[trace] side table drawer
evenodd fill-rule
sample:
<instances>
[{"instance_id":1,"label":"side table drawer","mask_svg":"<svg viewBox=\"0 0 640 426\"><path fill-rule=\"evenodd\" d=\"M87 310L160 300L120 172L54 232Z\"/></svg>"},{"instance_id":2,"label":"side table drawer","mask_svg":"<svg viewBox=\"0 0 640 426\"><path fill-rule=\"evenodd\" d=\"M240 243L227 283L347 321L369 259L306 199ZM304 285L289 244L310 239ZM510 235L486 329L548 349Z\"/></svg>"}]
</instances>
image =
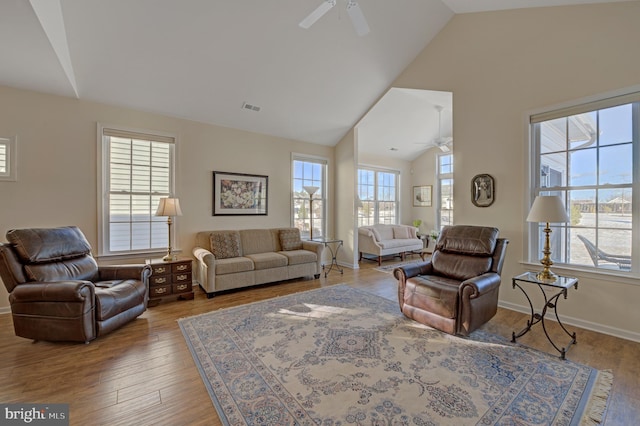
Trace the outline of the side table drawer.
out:
<instances>
[{"instance_id":1,"label":"side table drawer","mask_svg":"<svg viewBox=\"0 0 640 426\"><path fill-rule=\"evenodd\" d=\"M171 272L171 265L165 264L152 265L154 264L151 265L152 269L152 275L157 275L170 274Z\"/></svg>"},{"instance_id":2,"label":"side table drawer","mask_svg":"<svg viewBox=\"0 0 640 426\"><path fill-rule=\"evenodd\" d=\"M188 262L178 263L171 265L171 271L173 274L186 272L190 272L192 269L192 263L193 262L189 261Z\"/></svg>"},{"instance_id":3,"label":"side table drawer","mask_svg":"<svg viewBox=\"0 0 640 426\"><path fill-rule=\"evenodd\" d=\"M150 278L150 286L156 285L160 285L171 284L171 275L162 275L158 276L152 275Z\"/></svg>"},{"instance_id":4,"label":"side table drawer","mask_svg":"<svg viewBox=\"0 0 640 426\"><path fill-rule=\"evenodd\" d=\"M190 292L192 289L192 283L190 280L189 282L185 282L181 283L173 284L172 289L174 294L186 292Z\"/></svg>"},{"instance_id":5,"label":"side table drawer","mask_svg":"<svg viewBox=\"0 0 640 426\"><path fill-rule=\"evenodd\" d=\"M186 273L178 273L173 275L172 278L172 283L176 283L191 282L192 280L192 275L191 271Z\"/></svg>"},{"instance_id":6,"label":"side table drawer","mask_svg":"<svg viewBox=\"0 0 640 426\"><path fill-rule=\"evenodd\" d=\"M172 287L171 283L166 285L160 285L150 286L149 290L150 296L150 297L154 297L165 296L172 293Z\"/></svg>"}]
</instances>

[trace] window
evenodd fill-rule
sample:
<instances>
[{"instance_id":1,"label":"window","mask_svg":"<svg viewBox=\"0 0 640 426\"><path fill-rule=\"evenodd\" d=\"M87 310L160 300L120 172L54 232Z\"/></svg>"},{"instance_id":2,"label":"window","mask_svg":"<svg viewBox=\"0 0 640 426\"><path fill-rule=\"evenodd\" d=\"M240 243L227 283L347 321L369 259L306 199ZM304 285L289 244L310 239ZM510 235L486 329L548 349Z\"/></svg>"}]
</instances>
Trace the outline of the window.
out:
<instances>
[{"instance_id":1,"label":"window","mask_svg":"<svg viewBox=\"0 0 640 426\"><path fill-rule=\"evenodd\" d=\"M552 224L551 244L552 260L557 263L624 272L638 271L638 250L634 250L634 241L638 240L639 227L637 220L639 207L632 201L640 188L639 165L636 159L639 140L640 104L640 92L531 116L532 157L536 160L531 177L532 185L531 203L536 195L559 195L565 204L570 221L565 224ZM544 243L542 229L547 224L530 224L529 261L537 261Z\"/></svg>"},{"instance_id":2,"label":"window","mask_svg":"<svg viewBox=\"0 0 640 426\"><path fill-rule=\"evenodd\" d=\"M15 181L17 178L17 162L16 139L15 137L7 138L0 137L0 181Z\"/></svg>"},{"instance_id":3,"label":"window","mask_svg":"<svg viewBox=\"0 0 640 426\"><path fill-rule=\"evenodd\" d=\"M441 154L437 156L438 167L437 168L438 172L437 177L438 189L437 226L440 230L444 226L453 224L453 154Z\"/></svg>"},{"instance_id":4,"label":"window","mask_svg":"<svg viewBox=\"0 0 640 426\"><path fill-rule=\"evenodd\" d=\"M174 162L175 138L170 136L101 127L101 164L102 202L99 209L101 229L99 234L101 255L131 254L158 251L168 246L167 218L154 216L161 197L172 197L174 185Z\"/></svg>"},{"instance_id":5,"label":"window","mask_svg":"<svg viewBox=\"0 0 640 426\"><path fill-rule=\"evenodd\" d=\"M326 236L326 184L327 162L325 159L296 156L294 154L293 161L292 193L293 199L293 226L300 229L302 238L310 238L310 231L312 225L313 227L313 238L318 238ZM310 186L319 187L313 196L312 213L310 210L310 200L309 195L303 187Z\"/></svg>"},{"instance_id":6,"label":"window","mask_svg":"<svg viewBox=\"0 0 640 426\"><path fill-rule=\"evenodd\" d=\"M398 208L399 204L398 199L399 172L395 171L386 171L369 168L360 168L358 171L358 196L362 205L358 207L358 226L378 224L398 224Z\"/></svg>"}]
</instances>

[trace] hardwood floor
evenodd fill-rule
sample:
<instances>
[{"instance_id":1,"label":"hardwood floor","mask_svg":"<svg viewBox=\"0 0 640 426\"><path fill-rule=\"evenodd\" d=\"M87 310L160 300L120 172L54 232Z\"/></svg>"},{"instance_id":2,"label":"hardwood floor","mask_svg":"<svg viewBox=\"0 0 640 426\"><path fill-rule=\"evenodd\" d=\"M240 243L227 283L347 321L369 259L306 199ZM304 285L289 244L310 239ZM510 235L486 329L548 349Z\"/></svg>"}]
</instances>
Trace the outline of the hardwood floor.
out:
<instances>
[{"instance_id":1,"label":"hardwood floor","mask_svg":"<svg viewBox=\"0 0 640 426\"><path fill-rule=\"evenodd\" d=\"M343 283L395 300L396 284L393 275L376 271L374 262L362 262L360 270L345 269L344 275L334 272L317 280L299 280L226 294L209 299L198 289L194 300L169 302L148 309L141 317L109 335L97 339L87 345L35 342L14 336L10 315L0 315L0 382L0 401L4 403L70 403L70 425L220 425L218 416L190 354L176 320L180 318L296 292ZM614 382L605 420L606 425L625 425L640 424L640 344L585 330L576 329L578 343L570 348L566 358L600 369L611 369L614 374ZM526 315L500 308L497 316L483 327L488 331L508 337L526 324ZM544 351L554 352L541 330L534 330L519 341ZM503 282L502 292L512 290Z\"/></svg>"}]
</instances>

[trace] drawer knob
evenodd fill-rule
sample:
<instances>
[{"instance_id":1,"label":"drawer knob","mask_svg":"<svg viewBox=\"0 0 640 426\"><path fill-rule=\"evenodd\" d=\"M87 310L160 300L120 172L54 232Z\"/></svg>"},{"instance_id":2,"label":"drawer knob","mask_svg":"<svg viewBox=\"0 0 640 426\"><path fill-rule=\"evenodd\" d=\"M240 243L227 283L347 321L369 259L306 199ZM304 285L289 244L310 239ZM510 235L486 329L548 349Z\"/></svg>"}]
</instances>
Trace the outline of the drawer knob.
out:
<instances>
[{"instance_id":1,"label":"drawer knob","mask_svg":"<svg viewBox=\"0 0 640 426\"><path fill-rule=\"evenodd\" d=\"M160 277L155 280L156 283L165 283L167 281L166 277Z\"/></svg>"},{"instance_id":2,"label":"drawer knob","mask_svg":"<svg viewBox=\"0 0 640 426\"><path fill-rule=\"evenodd\" d=\"M166 293L167 292L167 288L163 288L165 287L161 288L155 289L155 293L158 294Z\"/></svg>"},{"instance_id":3,"label":"drawer knob","mask_svg":"<svg viewBox=\"0 0 640 426\"><path fill-rule=\"evenodd\" d=\"M183 290L187 289L188 286L185 284L181 284L183 285L177 285L177 290Z\"/></svg>"},{"instance_id":4,"label":"drawer knob","mask_svg":"<svg viewBox=\"0 0 640 426\"><path fill-rule=\"evenodd\" d=\"M159 273L164 273L166 271L165 267L158 267L157 269L156 267L156 272Z\"/></svg>"},{"instance_id":5,"label":"drawer knob","mask_svg":"<svg viewBox=\"0 0 640 426\"><path fill-rule=\"evenodd\" d=\"M187 279L187 275L185 274L181 275L178 275L176 276L177 280L182 281L186 280Z\"/></svg>"},{"instance_id":6,"label":"drawer knob","mask_svg":"<svg viewBox=\"0 0 640 426\"><path fill-rule=\"evenodd\" d=\"M186 270L188 266L186 265L178 265L176 269L180 271Z\"/></svg>"}]
</instances>

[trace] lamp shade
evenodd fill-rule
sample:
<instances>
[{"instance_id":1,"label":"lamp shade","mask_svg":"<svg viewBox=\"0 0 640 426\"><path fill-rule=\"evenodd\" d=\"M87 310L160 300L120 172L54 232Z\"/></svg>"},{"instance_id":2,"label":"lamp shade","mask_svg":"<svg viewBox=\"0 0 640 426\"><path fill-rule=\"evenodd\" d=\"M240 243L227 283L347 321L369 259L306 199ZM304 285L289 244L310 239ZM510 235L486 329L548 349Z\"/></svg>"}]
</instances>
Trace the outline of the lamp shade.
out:
<instances>
[{"instance_id":1,"label":"lamp shade","mask_svg":"<svg viewBox=\"0 0 640 426\"><path fill-rule=\"evenodd\" d=\"M558 196L545 196L539 195L535 199L528 216L526 220L529 222L540 222L553 223L568 222L569 218L566 212L566 209L560 197Z\"/></svg>"},{"instance_id":2,"label":"lamp shade","mask_svg":"<svg viewBox=\"0 0 640 426\"><path fill-rule=\"evenodd\" d=\"M182 216L182 212L180 206L178 198L161 198L155 215L158 216Z\"/></svg>"},{"instance_id":3,"label":"lamp shade","mask_svg":"<svg viewBox=\"0 0 640 426\"><path fill-rule=\"evenodd\" d=\"M304 190L311 196L319 189L319 187L313 186L303 186Z\"/></svg>"}]
</instances>

